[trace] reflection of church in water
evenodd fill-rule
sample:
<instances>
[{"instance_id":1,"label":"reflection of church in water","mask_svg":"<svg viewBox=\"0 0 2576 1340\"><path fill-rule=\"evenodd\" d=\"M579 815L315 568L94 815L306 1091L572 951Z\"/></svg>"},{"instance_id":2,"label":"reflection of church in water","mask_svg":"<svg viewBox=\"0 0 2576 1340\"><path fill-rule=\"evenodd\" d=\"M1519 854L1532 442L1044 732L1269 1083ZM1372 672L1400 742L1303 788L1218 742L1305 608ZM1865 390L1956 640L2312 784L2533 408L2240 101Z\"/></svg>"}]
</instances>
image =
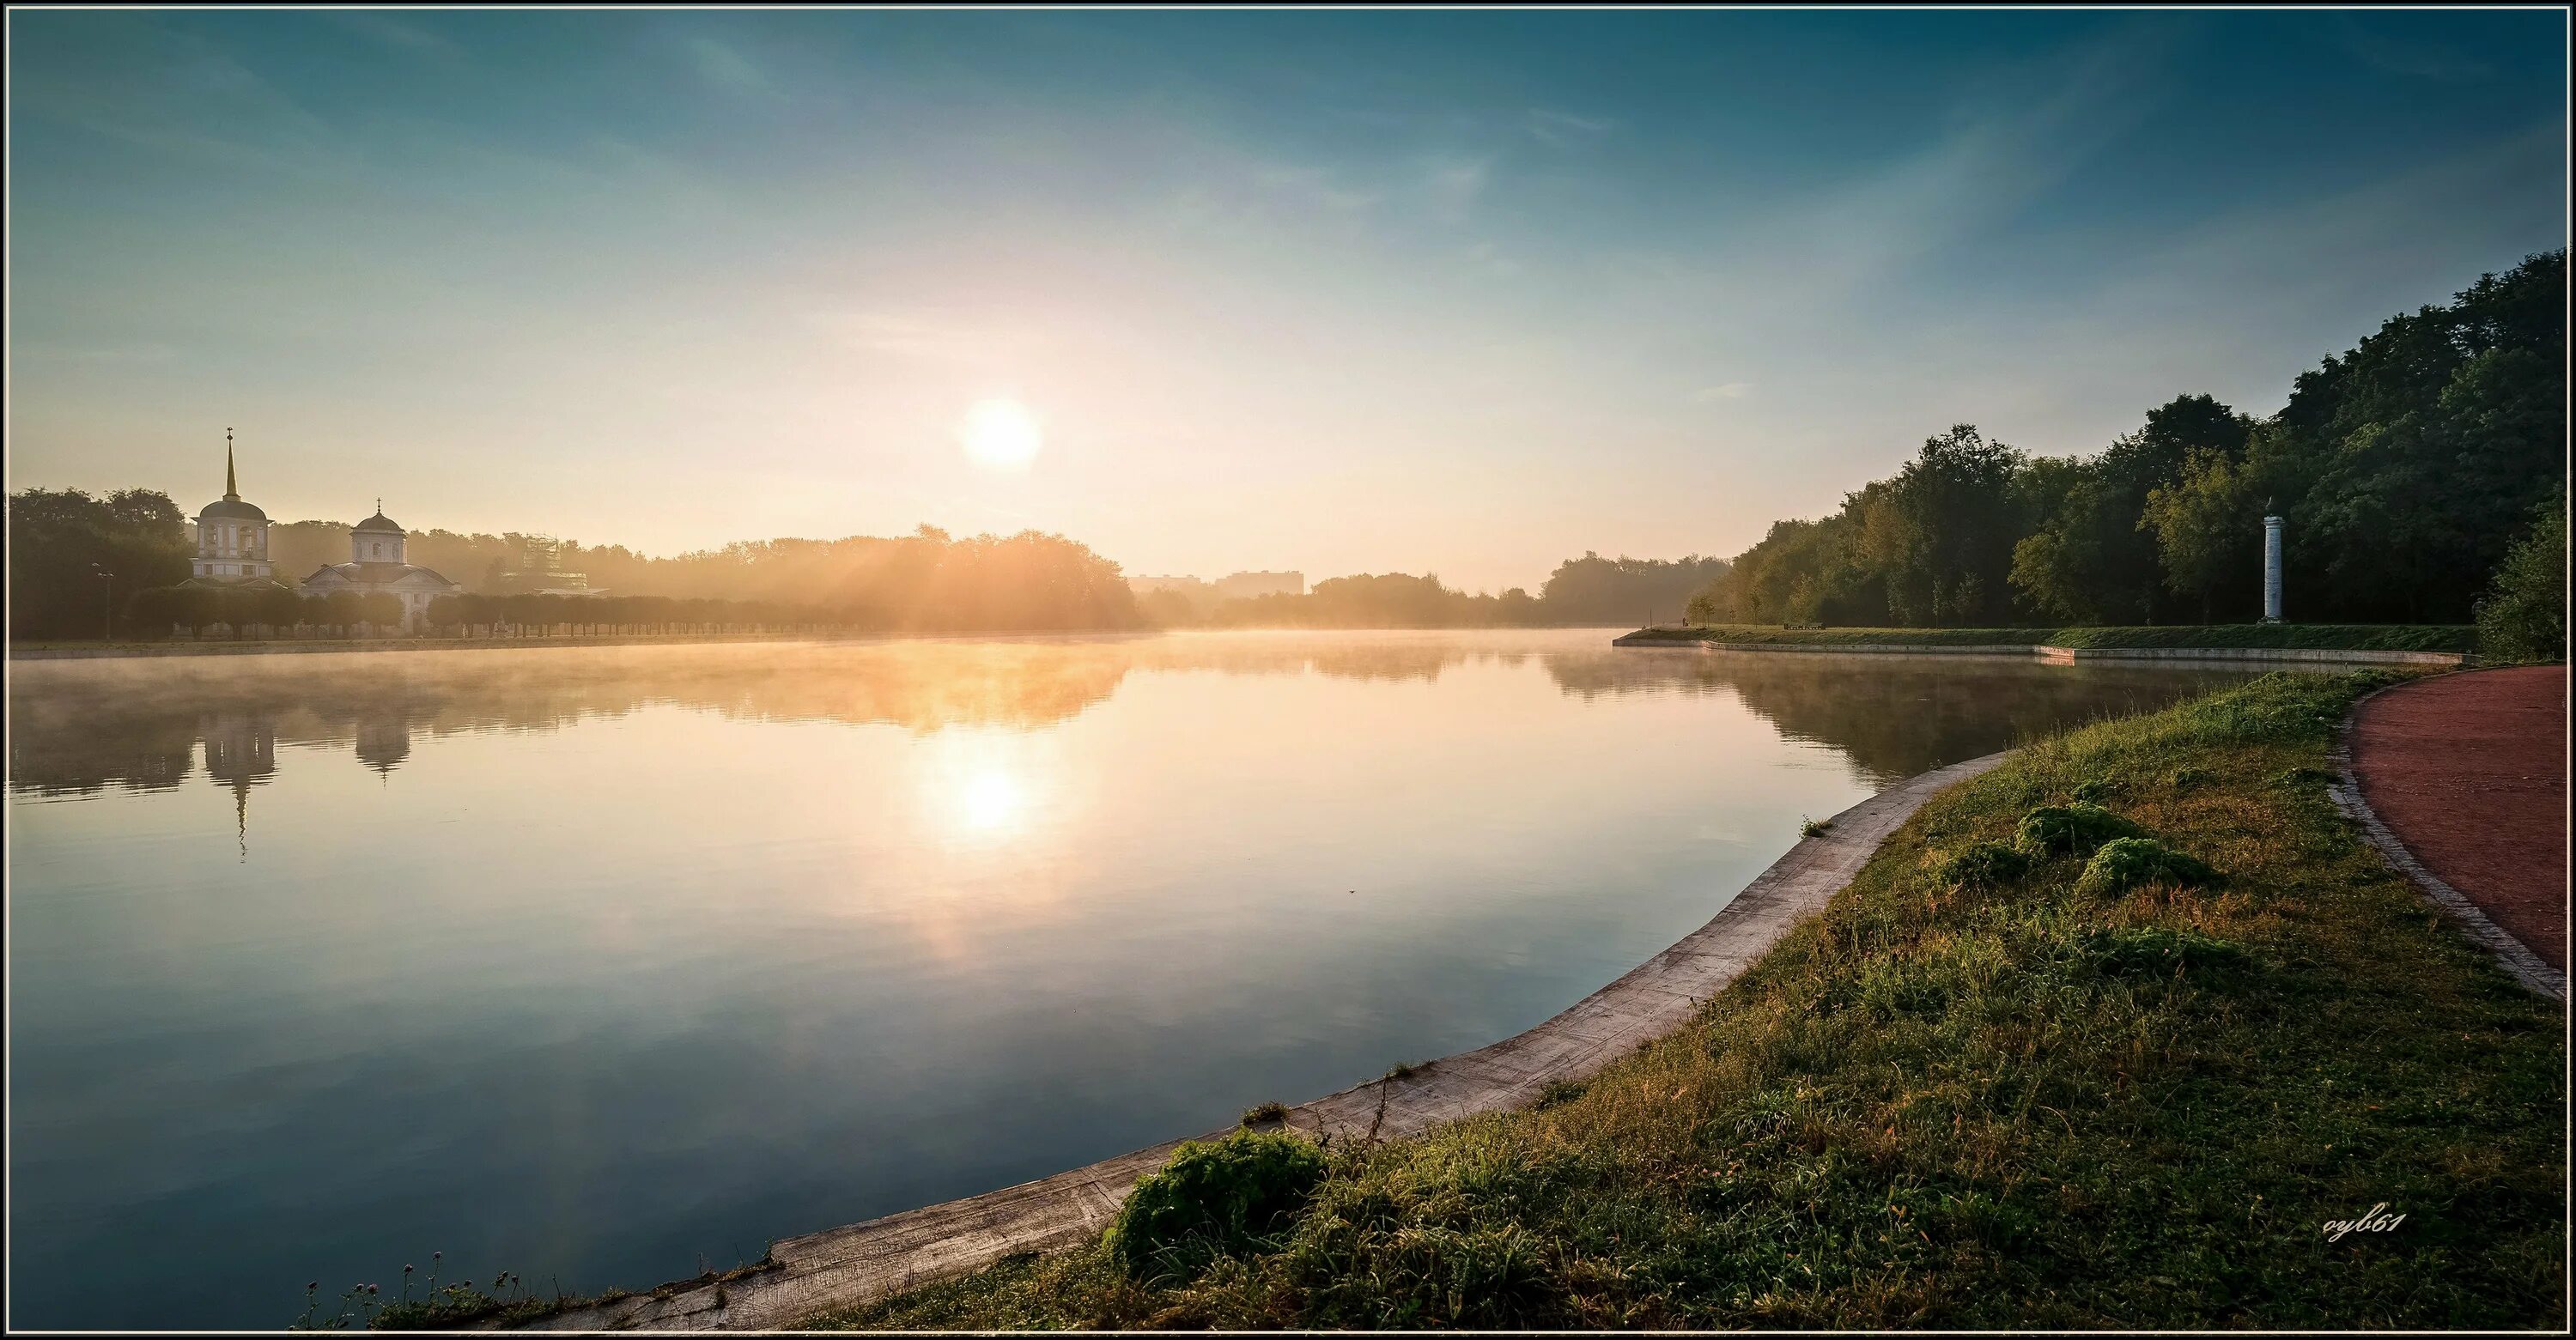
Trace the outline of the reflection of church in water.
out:
<instances>
[{"instance_id":1,"label":"reflection of church in water","mask_svg":"<svg viewBox=\"0 0 2576 1340\"><path fill-rule=\"evenodd\" d=\"M232 790L235 799L237 839L246 855L247 803L251 787L265 783L276 771L275 719L268 714L235 712L201 717L198 728L203 741L206 772L212 780Z\"/></svg>"},{"instance_id":2,"label":"reflection of church in water","mask_svg":"<svg viewBox=\"0 0 2576 1340\"><path fill-rule=\"evenodd\" d=\"M205 771L210 780L234 793L238 844L246 855L248 798L252 789L269 781L277 772L277 716L261 712L220 712L200 716L196 727L202 741ZM357 760L383 778L407 760L411 747L411 726L407 717L399 713L355 722L353 751Z\"/></svg>"}]
</instances>

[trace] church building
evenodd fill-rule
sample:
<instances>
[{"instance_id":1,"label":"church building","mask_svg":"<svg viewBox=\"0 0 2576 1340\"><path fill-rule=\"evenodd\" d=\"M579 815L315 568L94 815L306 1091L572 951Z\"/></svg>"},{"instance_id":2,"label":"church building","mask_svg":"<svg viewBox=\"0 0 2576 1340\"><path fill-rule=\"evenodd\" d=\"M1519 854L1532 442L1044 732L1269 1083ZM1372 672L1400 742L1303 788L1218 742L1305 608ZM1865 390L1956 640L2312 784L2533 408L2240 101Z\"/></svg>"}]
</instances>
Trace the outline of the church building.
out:
<instances>
[{"instance_id":1,"label":"church building","mask_svg":"<svg viewBox=\"0 0 2576 1340\"><path fill-rule=\"evenodd\" d=\"M465 588L431 569L406 562L406 531L382 514L380 499L377 512L352 528L350 562L321 566L295 589L305 596L326 595L338 591L391 594L403 603L405 631L421 630L429 602L437 596L462 593ZM196 520L196 555L187 585L228 587L279 586L270 557L270 522L261 508L240 499L231 434L227 429L226 491L222 499L204 506Z\"/></svg>"},{"instance_id":2,"label":"church building","mask_svg":"<svg viewBox=\"0 0 2576 1340\"><path fill-rule=\"evenodd\" d=\"M262 509L241 499L237 489L231 432L227 430L227 489L221 500L207 504L198 515L196 526L197 553L192 566L192 583L228 586L273 579L269 553L269 522Z\"/></svg>"},{"instance_id":3,"label":"church building","mask_svg":"<svg viewBox=\"0 0 2576 1340\"><path fill-rule=\"evenodd\" d=\"M362 595L382 592L403 601L405 630L417 631L423 626L429 602L440 595L461 594L465 588L431 569L406 563L406 531L382 513L380 499L377 512L354 526L351 532L352 561L322 566L302 581L301 590L305 595L324 595L347 590Z\"/></svg>"}]
</instances>

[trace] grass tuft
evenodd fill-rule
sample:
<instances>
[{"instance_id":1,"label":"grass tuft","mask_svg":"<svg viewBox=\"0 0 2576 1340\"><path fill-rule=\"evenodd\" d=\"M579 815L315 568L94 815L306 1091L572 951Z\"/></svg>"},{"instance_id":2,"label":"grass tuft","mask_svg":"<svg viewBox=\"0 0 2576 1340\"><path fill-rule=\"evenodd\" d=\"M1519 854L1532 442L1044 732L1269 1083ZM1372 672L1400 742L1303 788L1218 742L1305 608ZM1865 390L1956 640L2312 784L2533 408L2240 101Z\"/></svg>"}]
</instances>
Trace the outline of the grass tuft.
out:
<instances>
[{"instance_id":1,"label":"grass tuft","mask_svg":"<svg viewBox=\"0 0 2576 1340\"><path fill-rule=\"evenodd\" d=\"M1184 1142L1163 1168L1140 1181L1123 1203L1102 1243L1111 1257L1132 1278L1145 1282L1193 1279L1218 1258L1277 1247L1275 1237L1324 1174L1324 1159L1315 1144L1288 1134L1237 1132L1213 1143Z\"/></svg>"},{"instance_id":2,"label":"grass tuft","mask_svg":"<svg viewBox=\"0 0 2576 1340\"><path fill-rule=\"evenodd\" d=\"M2152 838L2118 838L2103 844L2092 856L2075 886L2075 893L2096 896L2118 895L2149 884L2164 884L2187 888L2207 886L2219 882L2218 872L2206 863Z\"/></svg>"},{"instance_id":3,"label":"grass tuft","mask_svg":"<svg viewBox=\"0 0 2576 1340\"><path fill-rule=\"evenodd\" d=\"M2137 824L2097 804L2079 801L2065 805L2046 805L2029 810L2021 819L2016 830L2017 844L2034 856L2088 855L2103 844L2117 839L2143 837L2143 831Z\"/></svg>"},{"instance_id":4,"label":"grass tuft","mask_svg":"<svg viewBox=\"0 0 2576 1340\"><path fill-rule=\"evenodd\" d=\"M1978 891L1988 891L2009 883L2024 874L2032 864L2032 858L2018 846L1982 839L1954 853L1929 853L1933 879L1943 886Z\"/></svg>"}]
</instances>

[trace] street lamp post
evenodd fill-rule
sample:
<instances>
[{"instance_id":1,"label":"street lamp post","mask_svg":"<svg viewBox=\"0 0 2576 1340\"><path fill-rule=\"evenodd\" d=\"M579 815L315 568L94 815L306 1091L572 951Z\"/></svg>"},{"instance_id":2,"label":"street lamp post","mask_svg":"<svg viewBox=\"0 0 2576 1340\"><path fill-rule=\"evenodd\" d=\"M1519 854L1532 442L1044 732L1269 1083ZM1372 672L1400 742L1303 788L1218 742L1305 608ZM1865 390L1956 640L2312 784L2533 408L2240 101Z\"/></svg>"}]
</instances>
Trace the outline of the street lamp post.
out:
<instances>
[{"instance_id":1,"label":"street lamp post","mask_svg":"<svg viewBox=\"0 0 2576 1340\"><path fill-rule=\"evenodd\" d=\"M104 582L103 615L103 640L113 642L113 583L114 573L96 564L92 564L93 569Z\"/></svg>"}]
</instances>

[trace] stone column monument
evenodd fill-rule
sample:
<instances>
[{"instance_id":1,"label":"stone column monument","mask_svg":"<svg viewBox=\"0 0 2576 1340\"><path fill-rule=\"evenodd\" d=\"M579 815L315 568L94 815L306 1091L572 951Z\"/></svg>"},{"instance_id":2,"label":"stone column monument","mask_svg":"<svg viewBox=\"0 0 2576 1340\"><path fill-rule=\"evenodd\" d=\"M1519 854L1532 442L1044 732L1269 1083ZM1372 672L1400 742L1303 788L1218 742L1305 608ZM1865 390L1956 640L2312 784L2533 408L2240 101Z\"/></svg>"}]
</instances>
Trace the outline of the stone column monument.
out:
<instances>
[{"instance_id":1,"label":"stone column monument","mask_svg":"<svg viewBox=\"0 0 2576 1340\"><path fill-rule=\"evenodd\" d=\"M2264 545L2262 600L2263 606L2262 623L2275 624L2282 622L2282 573L2283 565L2282 538L2283 518L2275 514L2267 514L2264 519Z\"/></svg>"}]
</instances>

